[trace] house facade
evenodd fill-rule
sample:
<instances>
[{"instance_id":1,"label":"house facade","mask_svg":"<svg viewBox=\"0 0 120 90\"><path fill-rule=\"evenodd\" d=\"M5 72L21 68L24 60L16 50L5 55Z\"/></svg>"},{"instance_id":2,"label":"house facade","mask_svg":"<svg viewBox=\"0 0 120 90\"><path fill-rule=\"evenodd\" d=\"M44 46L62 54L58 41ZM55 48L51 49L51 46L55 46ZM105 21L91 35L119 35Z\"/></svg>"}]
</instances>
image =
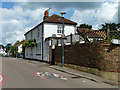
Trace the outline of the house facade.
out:
<instances>
[{"instance_id":1,"label":"house facade","mask_svg":"<svg viewBox=\"0 0 120 90\"><path fill-rule=\"evenodd\" d=\"M47 11L45 11L43 19L43 21L39 24L33 28L29 31L24 34L25 36L25 41L32 39L36 39L35 40L37 44L37 45L31 48L29 47L27 48L26 46L25 51L25 58L34 59L41 60L49 62L50 55L50 51L49 47L51 43L48 39L47 41L46 38L51 37L61 37L62 31L63 33L62 29L62 25L63 19L62 17L55 14L54 14L51 16L49 16L49 12ZM74 34L76 31L76 27L77 23L72 21L65 18L64 19L64 34L67 35L72 34L70 33Z\"/></svg>"},{"instance_id":2,"label":"house facade","mask_svg":"<svg viewBox=\"0 0 120 90\"><path fill-rule=\"evenodd\" d=\"M24 40L23 40L19 42L14 44L13 46L17 46L18 48L18 53L21 53L22 51L22 44L26 41Z\"/></svg>"}]
</instances>

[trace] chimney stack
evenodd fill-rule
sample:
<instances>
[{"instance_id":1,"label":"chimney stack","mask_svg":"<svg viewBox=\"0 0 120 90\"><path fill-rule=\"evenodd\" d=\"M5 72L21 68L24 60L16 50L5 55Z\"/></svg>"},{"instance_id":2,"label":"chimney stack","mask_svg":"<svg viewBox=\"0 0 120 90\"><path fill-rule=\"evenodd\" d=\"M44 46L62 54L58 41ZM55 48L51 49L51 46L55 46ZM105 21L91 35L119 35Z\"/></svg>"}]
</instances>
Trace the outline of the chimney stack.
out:
<instances>
[{"instance_id":1,"label":"chimney stack","mask_svg":"<svg viewBox=\"0 0 120 90\"><path fill-rule=\"evenodd\" d=\"M49 16L49 10L52 8L50 8L44 12L44 19L43 17L44 20L48 18Z\"/></svg>"}]
</instances>

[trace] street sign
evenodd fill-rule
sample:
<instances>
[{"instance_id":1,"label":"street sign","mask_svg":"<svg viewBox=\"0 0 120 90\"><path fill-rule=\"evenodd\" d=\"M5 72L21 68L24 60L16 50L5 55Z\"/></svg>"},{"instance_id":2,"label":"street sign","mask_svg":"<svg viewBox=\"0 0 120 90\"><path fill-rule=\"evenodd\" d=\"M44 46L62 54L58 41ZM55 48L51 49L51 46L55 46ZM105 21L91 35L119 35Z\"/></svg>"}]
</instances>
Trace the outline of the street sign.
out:
<instances>
[{"instance_id":1,"label":"street sign","mask_svg":"<svg viewBox=\"0 0 120 90\"><path fill-rule=\"evenodd\" d=\"M65 34L61 34L61 37L64 38L65 38Z\"/></svg>"}]
</instances>

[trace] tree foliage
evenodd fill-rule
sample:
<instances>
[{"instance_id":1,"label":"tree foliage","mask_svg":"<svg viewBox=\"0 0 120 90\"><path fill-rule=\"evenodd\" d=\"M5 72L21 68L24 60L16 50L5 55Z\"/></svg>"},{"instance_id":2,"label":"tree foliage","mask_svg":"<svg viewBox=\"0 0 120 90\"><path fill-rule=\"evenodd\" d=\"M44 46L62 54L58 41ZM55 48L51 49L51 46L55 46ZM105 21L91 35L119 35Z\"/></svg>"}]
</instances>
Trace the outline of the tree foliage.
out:
<instances>
[{"instance_id":1,"label":"tree foliage","mask_svg":"<svg viewBox=\"0 0 120 90\"><path fill-rule=\"evenodd\" d=\"M119 35L120 33L119 29L120 31L120 23L116 24L117 23L104 23L106 24L102 24L102 28L99 30L105 31L107 35L108 29L113 32L115 33L108 34L110 35L110 40L115 39L120 39ZM115 31L116 32L114 32L114 31Z\"/></svg>"},{"instance_id":2,"label":"tree foliage","mask_svg":"<svg viewBox=\"0 0 120 90\"><path fill-rule=\"evenodd\" d=\"M12 56L16 56L16 55L18 52L18 47L17 46L13 46L10 48L12 55Z\"/></svg>"},{"instance_id":3,"label":"tree foliage","mask_svg":"<svg viewBox=\"0 0 120 90\"><path fill-rule=\"evenodd\" d=\"M82 24L78 27L81 28L85 28L92 29L92 25L90 25L83 23L85 24Z\"/></svg>"},{"instance_id":4,"label":"tree foliage","mask_svg":"<svg viewBox=\"0 0 120 90\"><path fill-rule=\"evenodd\" d=\"M35 46L36 46L36 40L35 39L31 39L26 41L22 44L22 52L21 55L22 53L25 57L25 47L31 47L31 48Z\"/></svg>"},{"instance_id":5,"label":"tree foliage","mask_svg":"<svg viewBox=\"0 0 120 90\"><path fill-rule=\"evenodd\" d=\"M22 47L32 47L36 46L36 42L35 39L31 39L26 41L22 44Z\"/></svg>"},{"instance_id":6,"label":"tree foliage","mask_svg":"<svg viewBox=\"0 0 120 90\"><path fill-rule=\"evenodd\" d=\"M116 24L117 23L104 23L106 24L102 24L102 28L99 30L105 31L107 34L108 27L110 30L111 31L118 31L116 30L120 29L120 23Z\"/></svg>"},{"instance_id":7,"label":"tree foliage","mask_svg":"<svg viewBox=\"0 0 120 90\"><path fill-rule=\"evenodd\" d=\"M5 52L8 53L8 52L12 46L12 44L8 43L10 44L8 44L5 46L6 50Z\"/></svg>"},{"instance_id":8,"label":"tree foliage","mask_svg":"<svg viewBox=\"0 0 120 90\"><path fill-rule=\"evenodd\" d=\"M5 46L1 44L0 46L0 50L1 48L4 49L5 47Z\"/></svg>"},{"instance_id":9,"label":"tree foliage","mask_svg":"<svg viewBox=\"0 0 120 90\"><path fill-rule=\"evenodd\" d=\"M15 44L19 43L19 40L18 42L17 40Z\"/></svg>"}]
</instances>

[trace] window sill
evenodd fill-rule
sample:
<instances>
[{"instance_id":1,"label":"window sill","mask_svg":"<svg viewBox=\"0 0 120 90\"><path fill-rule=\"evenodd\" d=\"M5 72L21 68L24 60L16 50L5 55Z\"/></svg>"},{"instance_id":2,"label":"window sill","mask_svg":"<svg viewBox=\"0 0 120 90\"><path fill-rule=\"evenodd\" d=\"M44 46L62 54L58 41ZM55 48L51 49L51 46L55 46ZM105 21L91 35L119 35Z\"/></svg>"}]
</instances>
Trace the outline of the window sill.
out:
<instances>
[{"instance_id":1,"label":"window sill","mask_svg":"<svg viewBox=\"0 0 120 90\"><path fill-rule=\"evenodd\" d=\"M62 33L58 34L56 35L62 35Z\"/></svg>"},{"instance_id":2,"label":"window sill","mask_svg":"<svg viewBox=\"0 0 120 90\"><path fill-rule=\"evenodd\" d=\"M40 54L35 54L38 55L42 55Z\"/></svg>"}]
</instances>

